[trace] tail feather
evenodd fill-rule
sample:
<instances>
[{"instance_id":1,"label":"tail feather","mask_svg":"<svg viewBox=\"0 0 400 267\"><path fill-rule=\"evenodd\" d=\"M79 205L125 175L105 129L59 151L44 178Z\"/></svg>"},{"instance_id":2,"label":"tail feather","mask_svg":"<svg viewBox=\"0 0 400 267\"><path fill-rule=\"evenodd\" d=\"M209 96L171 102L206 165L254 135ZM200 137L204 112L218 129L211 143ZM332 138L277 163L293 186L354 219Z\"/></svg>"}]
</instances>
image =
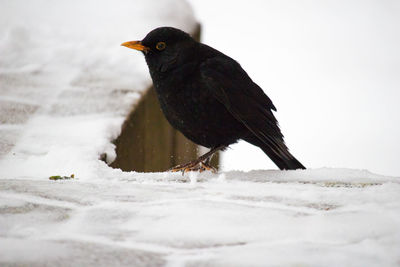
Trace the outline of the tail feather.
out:
<instances>
[{"instance_id":1,"label":"tail feather","mask_svg":"<svg viewBox=\"0 0 400 267\"><path fill-rule=\"evenodd\" d=\"M272 148L263 142L262 142L256 137L248 137L250 138L245 138L244 140L256 146L260 147L267 156L282 170L287 170L306 169L304 165L299 162L288 150L286 146L282 143L283 144L279 146L280 148L278 152L277 150Z\"/></svg>"}]
</instances>

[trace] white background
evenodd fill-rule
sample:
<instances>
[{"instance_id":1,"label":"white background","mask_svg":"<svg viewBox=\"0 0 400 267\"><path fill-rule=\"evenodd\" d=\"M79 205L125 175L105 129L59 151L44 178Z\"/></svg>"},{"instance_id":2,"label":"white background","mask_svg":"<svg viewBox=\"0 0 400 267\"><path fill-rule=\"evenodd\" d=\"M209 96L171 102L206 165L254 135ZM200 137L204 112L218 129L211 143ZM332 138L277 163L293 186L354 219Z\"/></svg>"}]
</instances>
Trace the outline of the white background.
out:
<instances>
[{"instance_id":1,"label":"white background","mask_svg":"<svg viewBox=\"0 0 400 267\"><path fill-rule=\"evenodd\" d=\"M202 36L204 42L237 60L257 84L259 84L273 101L278 110L276 114L291 152L307 167L343 167L365 169L382 174L400 176L399 152L400 148L400 53L400 2L396 1L233 1L190 0L196 15L202 25ZM223 166L224 170L239 169L243 170L277 168L258 148L244 143L233 146L223 157Z\"/></svg>"}]
</instances>

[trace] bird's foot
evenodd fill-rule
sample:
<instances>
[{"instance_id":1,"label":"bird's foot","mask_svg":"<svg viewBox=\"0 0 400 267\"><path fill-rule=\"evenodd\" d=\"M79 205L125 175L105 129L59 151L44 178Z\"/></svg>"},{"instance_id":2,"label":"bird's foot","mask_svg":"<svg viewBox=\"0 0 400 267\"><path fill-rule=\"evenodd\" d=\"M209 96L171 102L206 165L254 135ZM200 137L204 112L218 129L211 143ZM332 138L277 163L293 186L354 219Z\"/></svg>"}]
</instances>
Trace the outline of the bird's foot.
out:
<instances>
[{"instance_id":1,"label":"bird's foot","mask_svg":"<svg viewBox=\"0 0 400 267\"><path fill-rule=\"evenodd\" d=\"M227 146L221 145L213 148L208 152L202 155L197 159L192 161L185 164L178 165L168 170L168 171L175 172L181 171L183 176L185 172L194 171L200 171L198 172L209 171L216 173L217 169L211 166L210 163L212 157L214 153L220 150L225 148Z\"/></svg>"},{"instance_id":2,"label":"bird's foot","mask_svg":"<svg viewBox=\"0 0 400 267\"><path fill-rule=\"evenodd\" d=\"M217 171L217 169L212 166L206 160L204 161L194 161L184 164L178 165L170 169L169 170L169 171L174 172L182 172L182 175L187 172L194 171L202 172L205 171L210 171L214 173L218 172Z\"/></svg>"}]
</instances>

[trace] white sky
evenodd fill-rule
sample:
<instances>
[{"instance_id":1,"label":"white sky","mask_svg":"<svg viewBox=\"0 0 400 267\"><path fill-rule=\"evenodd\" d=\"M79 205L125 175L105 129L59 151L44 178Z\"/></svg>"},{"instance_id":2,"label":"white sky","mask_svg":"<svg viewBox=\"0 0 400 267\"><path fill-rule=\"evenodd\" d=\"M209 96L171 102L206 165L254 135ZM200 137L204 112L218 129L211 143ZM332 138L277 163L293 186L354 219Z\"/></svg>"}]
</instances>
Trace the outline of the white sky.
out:
<instances>
[{"instance_id":1,"label":"white sky","mask_svg":"<svg viewBox=\"0 0 400 267\"><path fill-rule=\"evenodd\" d=\"M190 0L195 12L203 27L202 32L203 41L237 60L249 74L252 79L261 86L272 99L278 110L277 116L289 147L293 154L307 167L343 167L365 169L387 175L400 175L399 153L400 147L400 108L398 104L400 97L400 2L395 1L233 1ZM223 157L224 170L237 169L241 170L276 168L272 162L258 149L246 144L234 145Z\"/></svg>"}]
</instances>

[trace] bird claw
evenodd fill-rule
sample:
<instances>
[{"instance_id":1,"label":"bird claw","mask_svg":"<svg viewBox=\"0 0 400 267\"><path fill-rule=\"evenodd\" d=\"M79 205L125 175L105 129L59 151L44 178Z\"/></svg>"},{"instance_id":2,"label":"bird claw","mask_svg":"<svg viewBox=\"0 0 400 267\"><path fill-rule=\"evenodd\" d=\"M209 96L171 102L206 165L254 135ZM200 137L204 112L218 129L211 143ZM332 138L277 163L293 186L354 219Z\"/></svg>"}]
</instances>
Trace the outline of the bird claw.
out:
<instances>
[{"instance_id":1,"label":"bird claw","mask_svg":"<svg viewBox=\"0 0 400 267\"><path fill-rule=\"evenodd\" d=\"M205 162L199 161L201 162L190 162L186 164L184 164L178 165L168 170L168 171L175 172L182 172L182 176L183 175L187 172L193 171L197 171L201 173L201 172L206 171L210 171L214 173L218 172L217 171L217 169Z\"/></svg>"}]
</instances>

